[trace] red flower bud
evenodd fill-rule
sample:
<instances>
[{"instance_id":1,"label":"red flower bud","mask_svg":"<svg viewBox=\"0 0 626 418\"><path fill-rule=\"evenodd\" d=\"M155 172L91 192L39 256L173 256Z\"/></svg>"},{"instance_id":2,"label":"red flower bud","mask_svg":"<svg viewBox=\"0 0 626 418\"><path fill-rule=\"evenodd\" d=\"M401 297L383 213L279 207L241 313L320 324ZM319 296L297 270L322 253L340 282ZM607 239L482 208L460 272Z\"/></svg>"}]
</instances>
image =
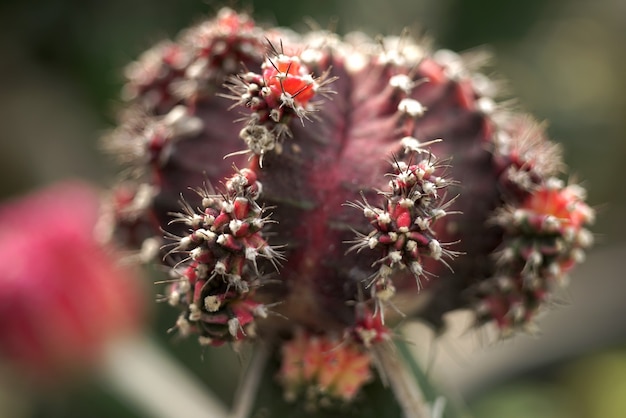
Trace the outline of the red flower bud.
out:
<instances>
[{"instance_id":1,"label":"red flower bud","mask_svg":"<svg viewBox=\"0 0 626 418\"><path fill-rule=\"evenodd\" d=\"M55 380L96 363L107 345L112 339L137 329L143 316L144 302L140 285L134 271L119 265L119 255L110 248L98 242L94 235L94 227L97 221L99 198L90 187L76 182L58 185L0 206L0 257L2 264L0 271L0 353L15 369L17 373L39 380Z\"/></svg>"}]
</instances>

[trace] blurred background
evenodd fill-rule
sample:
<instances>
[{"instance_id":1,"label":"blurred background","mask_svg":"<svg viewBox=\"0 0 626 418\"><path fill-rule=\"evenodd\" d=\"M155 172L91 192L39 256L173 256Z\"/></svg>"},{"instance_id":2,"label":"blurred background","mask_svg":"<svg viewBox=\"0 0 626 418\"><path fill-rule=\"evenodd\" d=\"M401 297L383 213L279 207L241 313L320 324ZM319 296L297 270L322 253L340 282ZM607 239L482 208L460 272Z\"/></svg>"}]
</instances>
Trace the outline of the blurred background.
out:
<instances>
[{"instance_id":1,"label":"blurred background","mask_svg":"<svg viewBox=\"0 0 626 418\"><path fill-rule=\"evenodd\" d=\"M359 29L372 34L399 34L404 27L429 34L438 46L460 51L485 45L496 54L493 71L505 77L519 102L541 120L549 120L549 136L563 145L572 177L583 180L590 193L588 201L599 210L595 230L598 243L590 253L588 262L574 273L571 290L563 297L565 304L542 321L543 336L536 338L520 337L505 343L490 344L489 339L467 333L467 320L460 316L451 316L450 333L443 338L438 359L446 379L456 382L477 418L526 417L623 418L626 414L626 285L623 272L626 265L626 187L622 182L626 148L626 4L621 0L528 0L520 3L491 0L321 0L301 3L288 0L244 1L233 6L254 9L256 20L299 29L304 27L304 17L310 17L322 27L334 27L341 33ZM118 102L123 66L152 44L177 32L229 2L189 0L109 0L105 2L70 0L4 0L0 4L0 200L64 178L85 178L105 187L115 179L116 166L98 150L98 138L112 125ZM143 417L143 412L133 409L95 381L56 400L19 396L6 385L0 388L0 417ZM203 352L193 340L173 343L165 333L177 316L165 306L156 307L151 331L157 341L227 402L231 399L240 360L227 349ZM218 381L212 371L225 361L232 366L233 375L221 374Z\"/></svg>"}]
</instances>

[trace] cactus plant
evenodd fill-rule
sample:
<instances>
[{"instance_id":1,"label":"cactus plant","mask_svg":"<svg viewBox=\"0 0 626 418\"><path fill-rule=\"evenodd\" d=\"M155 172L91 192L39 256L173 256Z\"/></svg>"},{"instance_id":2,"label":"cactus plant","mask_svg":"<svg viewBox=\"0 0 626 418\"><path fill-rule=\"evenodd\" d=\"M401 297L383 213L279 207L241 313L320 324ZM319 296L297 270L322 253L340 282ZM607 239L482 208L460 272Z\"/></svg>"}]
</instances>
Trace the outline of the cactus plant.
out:
<instances>
[{"instance_id":1,"label":"cactus plant","mask_svg":"<svg viewBox=\"0 0 626 418\"><path fill-rule=\"evenodd\" d=\"M112 236L166 267L171 278L161 298L182 312L172 331L182 336L194 335L203 346L240 345L245 342L264 341L281 357L277 380L283 384L287 400L305 400L313 408L353 401L362 386L378 371L399 394L403 383L389 363L394 326L403 318L421 319L441 329L443 313L458 309L473 309L477 325L494 324L504 336L533 327L537 315L593 240L586 226L593 222L593 211L587 205L582 187L557 179L565 171L559 147L547 139L544 126L501 97L499 83L480 73L485 56L432 49L428 40L411 38L408 34L374 40L359 32L341 37L325 30L301 34L282 28L262 28L250 16L227 9L183 32L175 41L160 42L128 67L124 95L127 105L119 118L119 126L103 139L106 147L125 167L123 180L110 192L109 215ZM399 399L407 416L413 416L411 401Z\"/></svg>"}]
</instances>

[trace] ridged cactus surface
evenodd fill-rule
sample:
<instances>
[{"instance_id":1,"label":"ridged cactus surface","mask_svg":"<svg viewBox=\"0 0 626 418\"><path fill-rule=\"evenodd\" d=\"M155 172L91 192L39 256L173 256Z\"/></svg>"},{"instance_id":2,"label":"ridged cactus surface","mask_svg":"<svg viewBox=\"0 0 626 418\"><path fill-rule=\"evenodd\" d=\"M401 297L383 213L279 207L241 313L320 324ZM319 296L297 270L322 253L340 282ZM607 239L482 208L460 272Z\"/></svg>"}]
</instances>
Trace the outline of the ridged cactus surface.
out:
<instances>
[{"instance_id":1,"label":"ridged cactus surface","mask_svg":"<svg viewBox=\"0 0 626 418\"><path fill-rule=\"evenodd\" d=\"M167 268L172 281L163 290L163 299L182 312L172 330L183 336L194 335L202 345L215 346L261 340L280 345L283 358L279 378L289 399L302 396L350 400L370 377L371 352L393 339L393 327L403 318L419 318L441 328L444 312L469 308L476 312L476 326L492 322L505 336L516 330L531 328L537 314L593 241L586 227L594 220L582 187L557 178L565 173L559 147L546 138L543 126L499 95L501 85L480 72L485 59L481 54L459 55L447 50L433 50L428 41L406 35L373 39L357 32L341 37L323 30L299 35L287 29L260 27L247 15L225 8L214 17L183 32L176 41L160 42L128 67L124 96L128 105L120 115L119 126L103 140L124 166L122 181L111 191L110 208L114 236Z\"/></svg>"}]
</instances>

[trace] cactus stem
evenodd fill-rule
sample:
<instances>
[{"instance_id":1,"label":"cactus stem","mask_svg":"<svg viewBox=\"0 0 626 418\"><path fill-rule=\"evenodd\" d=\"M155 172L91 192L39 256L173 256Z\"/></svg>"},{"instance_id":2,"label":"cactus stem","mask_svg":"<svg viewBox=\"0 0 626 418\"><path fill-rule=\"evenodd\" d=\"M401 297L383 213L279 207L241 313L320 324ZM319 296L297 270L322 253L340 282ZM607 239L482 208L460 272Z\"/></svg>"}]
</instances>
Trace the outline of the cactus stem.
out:
<instances>
[{"instance_id":1,"label":"cactus stem","mask_svg":"<svg viewBox=\"0 0 626 418\"><path fill-rule=\"evenodd\" d=\"M424 396L415 378L409 372L409 368L403 364L401 359L393 344L389 343L375 344L370 348L375 365L384 383L392 389L401 407L405 418L434 418L427 404Z\"/></svg>"}]
</instances>

